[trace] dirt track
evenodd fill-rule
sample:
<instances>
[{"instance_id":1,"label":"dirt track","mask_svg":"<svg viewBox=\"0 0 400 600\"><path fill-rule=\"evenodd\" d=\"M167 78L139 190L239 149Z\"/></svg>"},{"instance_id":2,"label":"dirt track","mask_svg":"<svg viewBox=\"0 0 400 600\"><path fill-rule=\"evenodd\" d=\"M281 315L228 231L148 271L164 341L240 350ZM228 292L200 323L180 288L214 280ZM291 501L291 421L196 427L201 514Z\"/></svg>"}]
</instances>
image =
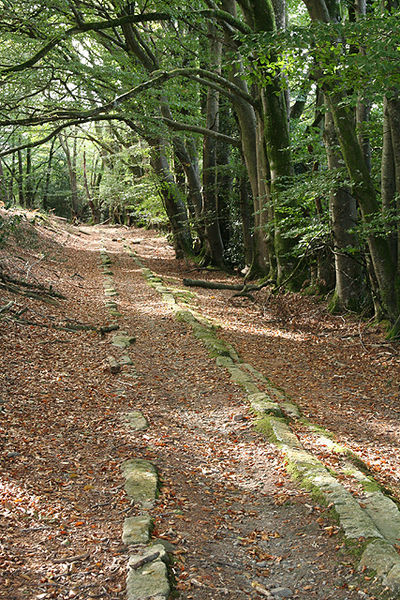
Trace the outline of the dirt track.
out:
<instances>
[{"instance_id":1,"label":"dirt track","mask_svg":"<svg viewBox=\"0 0 400 600\"><path fill-rule=\"evenodd\" d=\"M1 376L4 432L1 467L3 475L2 554L2 582L0 597L9 600L27 598L124 598L125 570L130 549L121 543L123 518L138 513L125 497L119 464L132 456L149 459L158 467L162 480L160 496L153 513L155 528L152 535L170 542L175 560L172 569L180 599L261 598L269 590L277 597L335 599L375 598L368 575L353 575L353 562L326 511L288 480L279 450L253 430L242 391L214 361L185 324L177 322L124 249L124 241L141 238L135 249L151 269L174 282L188 266L173 261L171 248L152 233L109 228L87 228L52 231L40 226L33 238L36 248L14 246L2 255L3 264L17 276L27 274L68 296L56 306L2 291L2 305L13 299L13 311L28 308L23 317L48 326L40 327L3 319L0 338L4 365ZM277 319L276 315L262 316L259 308L228 303L229 292L213 293L199 292L194 300L205 313L230 325L222 332L245 356L287 388L313 417L328 420L315 380L316 357L313 348L321 349L315 331L304 331L305 323L266 324L262 319ZM47 327L67 318L100 326L110 321L105 305L102 276L98 268L100 247L104 244L111 257L122 329L136 334L137 342L129 351L138 376L133 380L121 372L113 376L106 368L106 357L112 352L108 337L101 339L95 332L67 332ZM390 351L384 346L363 358L364 348L348 338L342 346L342 362L353 356L340 373L352 368L356 374L364 359L372 369L382 369L378 353ZM151 424L144 433L130 434L119 418L129 409L141 409ZM350 426L351 407L346 403L346 422L337 429L351 445L363 443L357 436L358 419ZM385 378L394 377L398 368L397 357L391 354ZM394 426L389 414L379 411L376 422ZM318 319L315 327L324 336L335 319L326 317L323 333ZM348 388L363 383L349 375ZM311 345L299 355L294 352L309 340ZM396 459L387 453L390 467L397 470ZM301 357L303 379L295 378ZM341 334L354 335L348 326ZM285 311L293 309L286 299Z\"/></svg>"}]
</instances>

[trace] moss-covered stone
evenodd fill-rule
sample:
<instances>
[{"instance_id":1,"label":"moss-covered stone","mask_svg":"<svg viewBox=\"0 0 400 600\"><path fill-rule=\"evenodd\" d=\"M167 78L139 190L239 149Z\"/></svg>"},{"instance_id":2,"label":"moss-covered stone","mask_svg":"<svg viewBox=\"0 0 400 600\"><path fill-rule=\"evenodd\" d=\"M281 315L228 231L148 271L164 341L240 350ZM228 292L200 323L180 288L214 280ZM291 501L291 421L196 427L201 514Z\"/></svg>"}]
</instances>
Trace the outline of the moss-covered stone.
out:
<instances>
[{"instance_id":1,"label":"moss-covered stone","mask_svg":"<svg viewBox=\"0 0 400 600\"><path fill-rule=\"evenodd\" d=\"M125 349L126 348L127 348L131 345L136 342L136 337L132 335L122 334L116 334L118 335L114 335L111 342L113 346Z\"/></svg>"},{"instance_id":2,"label":"moss-covered stone","mask_svg":"<svg viewBox=\"0 0 400 600\"><path fill-rule=\"evenodd\" d=\"M133 502L139 503L143 506L151 506L157 496L158 488L158 476L156 468L148 461L141 459L132 459L124 462L120 467L126 480L125 485L126 492Z\"/></svg>"},{"instance_id":3,"label":"moss-covered stone","mask_svg":"<svg viewBox=\"0 0 400 600\"><path fill-rule=\"evenodd\" d=\"M145 515L143 516L131 517L124 519L122 541L126 544L144 544L149 542L151 529L152 524L150 516Z\"/></svg>"},{"instance_id":4,"label":"moss-covered stone","mask_svg":"<svg viewBox=\"0 0 400 600\"><path fill-rule=\"evenodd\" d=\"M137 431L142 431L148 428L148 423L146 419L140 411L132 411L123 415L123 419L130 429Z\"/></svg>"},{"instance_id":5,"label":"moss-covered stone","mask_svg":"<svg viewBox=\"0 0 400 600\"><path fill-rule=\"evenodd\" d=\"M393 547L385 541L377 539L370 542L362 554L360 562L358 566L359 570L367 569L371 569L380 577L387 576L393 567L400 566L400 557Z\"/></svg>"},{"instance_id":6,"label":"moss-covered stone","mask_svg":"<svg viewBox=\"0 0 400 600\"><path fill-rule=\"evenodd\" d=\"M127 592L127 600L160 600L167 599L170 594L170 588L167 569L166 565L163 561L158 559L149 563L138 569L129 568L128 572L126 594Z\"/></svg>"}]
</instances>

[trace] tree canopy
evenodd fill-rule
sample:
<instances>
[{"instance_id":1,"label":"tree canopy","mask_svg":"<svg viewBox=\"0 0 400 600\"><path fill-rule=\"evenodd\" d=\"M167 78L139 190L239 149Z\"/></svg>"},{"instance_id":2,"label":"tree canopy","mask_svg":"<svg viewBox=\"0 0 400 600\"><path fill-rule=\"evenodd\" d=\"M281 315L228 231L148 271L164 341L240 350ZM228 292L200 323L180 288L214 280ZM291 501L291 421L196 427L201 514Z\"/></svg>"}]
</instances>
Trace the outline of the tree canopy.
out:
<instances>
[{"instance_id":1,"label":"tree canopy","mask_svg":"<svg viewBox=\"0 0 400 600\"><path fill-rule=\"evenodd\" d=\"M0 125L2 133L0 148L1 199L5 204L50 209L75 218L158 225L170 231L178 257L187 256L218 267L244 269L249 278L259 277L276 285L327 296L331 310L361 310L389 320L391 336L398 336L400 307L399 285L400 99L398 4L358 1L294 0L197 0L193 2L65 0L27 2L0 0Z\"/></svg>"}]
</instances>

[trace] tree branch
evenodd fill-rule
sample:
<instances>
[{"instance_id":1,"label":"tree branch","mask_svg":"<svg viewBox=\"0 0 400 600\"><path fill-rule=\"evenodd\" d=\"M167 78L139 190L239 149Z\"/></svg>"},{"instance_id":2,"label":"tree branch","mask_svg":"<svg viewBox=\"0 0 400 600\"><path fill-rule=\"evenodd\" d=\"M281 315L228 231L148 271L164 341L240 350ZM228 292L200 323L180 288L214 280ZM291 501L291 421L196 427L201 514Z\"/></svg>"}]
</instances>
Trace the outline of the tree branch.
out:
<instances>
[{"instance_id":1,"label":"tree branch","mask_svg":"<svg viewBox=\"0 0 400 600\"><path fill-rule=\"evenodd\" d=\"M232 137L210 129L185 123L181 123L173 120L166 117L160 117L159 119L166 123L170 128L179 131L188 131L201 134L207 136L214 137L221 140L226 142L234 146L241 147L241 142L237 139Z\"/></svg>"},{"instance_id":2,"label":"tree branch","mask_svg":"<svg viewBox=\"0 0 400 600\"><path fill-rule=\"evenodd\" d=\"M22 71L33 66L38 62L60 43L65 40L77 34L90 31L96 32L130 23L138 23L159 20L168 20L172 17L168 13L156 12L147 14L133 15L127 15L119 18L96 22L82 23L61 33L46 44L29 59L20 64L11 66L1 70L0 75L5 75L9 73Z\"/></svg>"}]
</instances>

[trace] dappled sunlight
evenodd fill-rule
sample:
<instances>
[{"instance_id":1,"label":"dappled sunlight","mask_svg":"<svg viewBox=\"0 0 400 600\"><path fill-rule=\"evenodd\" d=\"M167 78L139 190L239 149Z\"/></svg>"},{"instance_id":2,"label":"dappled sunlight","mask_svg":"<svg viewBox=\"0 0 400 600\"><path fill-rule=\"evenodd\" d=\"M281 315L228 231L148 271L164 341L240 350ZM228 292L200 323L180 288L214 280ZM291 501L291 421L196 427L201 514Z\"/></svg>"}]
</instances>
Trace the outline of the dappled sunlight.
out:
<instances>
[{"instance_id":1,"label":"dappled sunlight","mask_svg":"<svg viewBox=\"0 0 400 600\"><path fill-rule=\"evenodd\" d=\"M289 331L277 328L268 328L251 324L238 322L236 323L224 321L223 326L223 330L234 332L239 332L242 334L256 335L262 338L281 338L293 341L306 341L310 337L305 334L294 331Z\"/></svg>"}]
</instances>

